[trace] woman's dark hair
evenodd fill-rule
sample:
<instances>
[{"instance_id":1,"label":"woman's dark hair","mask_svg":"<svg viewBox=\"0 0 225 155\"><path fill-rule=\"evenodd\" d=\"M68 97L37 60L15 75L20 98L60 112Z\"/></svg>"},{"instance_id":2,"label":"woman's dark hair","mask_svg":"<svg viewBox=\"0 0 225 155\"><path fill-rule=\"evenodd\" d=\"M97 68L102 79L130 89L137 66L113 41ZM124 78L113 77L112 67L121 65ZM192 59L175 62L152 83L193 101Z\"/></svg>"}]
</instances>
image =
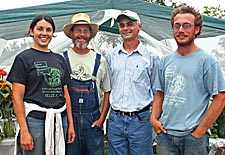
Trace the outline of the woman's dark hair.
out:
<instances>
[{"instance_id":1,"label":"woman's dark hair","mask_svg":"<svg viewBox=\"0 0 225 155\"><path fill-rule=\"evenodd\" d=\"M35 26L37 23L38 22L44 19L44 20L48 22L52 25L53 29L53 34L55 31L55 24L51 16L45 14L41 14L36 16L35 17L32 21L30 25L30 26L29 30L31 29L33 30ZM29 35L29 31L28 30L28 32Z\"/></svg>"}]
</instances>

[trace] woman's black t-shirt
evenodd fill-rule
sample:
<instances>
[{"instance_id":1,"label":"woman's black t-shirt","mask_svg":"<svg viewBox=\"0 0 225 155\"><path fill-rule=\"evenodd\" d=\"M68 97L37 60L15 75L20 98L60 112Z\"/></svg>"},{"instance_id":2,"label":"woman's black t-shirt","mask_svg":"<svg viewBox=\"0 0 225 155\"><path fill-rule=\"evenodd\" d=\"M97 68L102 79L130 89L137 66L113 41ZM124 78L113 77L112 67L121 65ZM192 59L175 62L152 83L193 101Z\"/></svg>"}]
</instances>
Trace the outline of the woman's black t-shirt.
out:
<instances>
[{"instance_id":1,"label":"woman's black t-shirt","mask_svg":"<svg viewBox=\"0 0 225 155\"><path fill-rule=\"evenodd\" d=\"M65 103L64 92L64 88L63 90L64 85L69 83L70 79L69 73L64 59L60 54L54 53L52 51L48 52L44 52L36 50L32 48L24 51L17 55L7 78L8 82L16 82L25 85L24 101L28 103L33 103L38 105L42 107L51 108L61 108Z\"/></svg>"}]
</instances>

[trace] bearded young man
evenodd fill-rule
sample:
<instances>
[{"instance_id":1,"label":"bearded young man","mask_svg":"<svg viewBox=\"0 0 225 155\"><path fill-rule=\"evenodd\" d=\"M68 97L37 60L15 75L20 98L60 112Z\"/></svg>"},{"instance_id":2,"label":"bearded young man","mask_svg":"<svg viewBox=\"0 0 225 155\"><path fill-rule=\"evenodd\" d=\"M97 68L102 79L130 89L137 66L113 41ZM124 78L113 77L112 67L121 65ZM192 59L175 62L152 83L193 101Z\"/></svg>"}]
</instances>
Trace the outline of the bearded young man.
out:
<instances>
[{"instance_id":1,"label":"bearded young man","mask_svg":"<svg viewBox=\"0 0 225 155\"><path fill-rule=\"evenodd\" d=\"M219 62L211 54L196 46L194 42L195 38L200 34L203 20L201 15L191 7L187 6L183 6L174 10L172 14L171 23L173 30L174 37L178 46L177 50L163 57L160 62L154 87L157 91L153 103L151 122L155 131L157 134L157 155L208 155L209 151L209 135L207 131L216 120L224 108L225 102L225 83ZM212 101L210 105L210 98L212 98Z\"/></svg>"},{"instance_id":2,"label":"bearded young man","mask_svg":"<svg viewBox=\"0 0 225 155\"><path fill-rule=\"evenodd\" d=\"M87 47L90 41L96 34L98 30L98 25L90 22L90 18L87 14L83 13L78 13L72 17L72 21L71 24L66 24L63 29L66 36L72 39L74 47L63 54L66 60L70 73L71 81L68 85L72 106L72 111L74 123L74 127L76 132L76 137L75 141L71 144L67 144L67 155L103 155L104 153L103 131L102 127L106 117L109 107L109 93L111 89L107 63L105 58L99 54L92 50ZM103 93L104 95L102 107L102 111L100 114L99 107L101 104L100 95L101 97Z\"/></svg>"}]
</instances>

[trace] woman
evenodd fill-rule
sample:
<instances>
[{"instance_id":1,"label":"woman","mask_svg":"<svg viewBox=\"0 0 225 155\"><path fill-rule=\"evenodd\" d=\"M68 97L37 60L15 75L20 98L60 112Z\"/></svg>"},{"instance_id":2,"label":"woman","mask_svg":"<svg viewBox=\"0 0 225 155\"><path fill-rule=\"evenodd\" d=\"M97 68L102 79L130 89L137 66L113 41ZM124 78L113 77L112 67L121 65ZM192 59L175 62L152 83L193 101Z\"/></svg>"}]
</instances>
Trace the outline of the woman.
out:
<instances>
[{"instance_id":1,"label":"woman","mask_svg":"<svg viewBox=\"0 0 225 155\"><path fill-rule=\"evenodd\" d=\"M32 48L25 50L16 56L16 57L10 72L7 78L12 84L14 112L15 112L19 125L20 131L18 139L23 155L32 155L65 154L65 144L64 139L66 139L66 135L68 135L67 139L68 139L67 143L71 143L74 141L75 135L74 127L72 118L71 103L67 87L67 84L70 79L69 74L64 59L61 55L52 52L48 47L55 31L55 25L53 19L47 15L37 15L30 24L29 34L33 37L34 43ZM16 154L19 154L18 150ZM59 133L59 135L55 134Z\"/></svg>"}]
</instances>

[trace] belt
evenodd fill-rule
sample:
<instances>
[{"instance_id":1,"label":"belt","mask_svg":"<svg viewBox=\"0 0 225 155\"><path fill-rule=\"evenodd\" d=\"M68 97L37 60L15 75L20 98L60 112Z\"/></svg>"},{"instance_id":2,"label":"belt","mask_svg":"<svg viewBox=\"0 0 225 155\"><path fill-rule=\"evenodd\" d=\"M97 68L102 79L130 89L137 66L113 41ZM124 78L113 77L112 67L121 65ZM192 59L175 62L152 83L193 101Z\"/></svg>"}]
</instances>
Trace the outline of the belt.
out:
<instances>
[{"instance_id":1,"label":"belt","mask_svg":"<svg viewBox=\"0 0 225 155\"><path fill-rule=\"evenodd\" d=\"M138 114L149 110L150 109L150 105L147 105L147 106L138 111L128 112L117 110L116 110L112 108L111 109L118 114L122 116L127 116L132 117L138 115Z\"/></svg>"}]
</instances>

